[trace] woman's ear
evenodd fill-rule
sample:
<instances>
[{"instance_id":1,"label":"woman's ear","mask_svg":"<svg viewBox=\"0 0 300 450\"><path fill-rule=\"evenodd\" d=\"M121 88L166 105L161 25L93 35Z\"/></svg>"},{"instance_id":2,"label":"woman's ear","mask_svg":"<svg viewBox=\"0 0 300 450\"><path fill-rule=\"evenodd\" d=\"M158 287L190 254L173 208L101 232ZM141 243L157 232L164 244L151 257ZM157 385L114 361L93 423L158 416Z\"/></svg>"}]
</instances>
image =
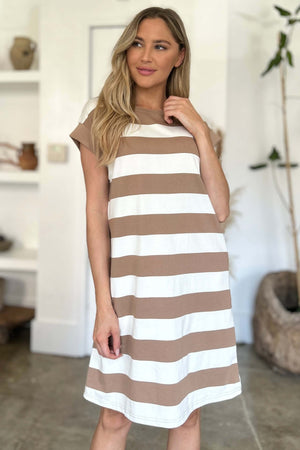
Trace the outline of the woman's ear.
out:
<instances>
[{"instance_id":1,"label":"woman's ear","mask_svg":"<svg viewBox=\"0 0 300 450\"><path fill-rule=\"evenodd\" d=\"M176 68L180 66L182 63L184 59L185 53L185 48L182 48L180 52L180 54L177 61L175 65Z\"/></svg>"}]
</instances>

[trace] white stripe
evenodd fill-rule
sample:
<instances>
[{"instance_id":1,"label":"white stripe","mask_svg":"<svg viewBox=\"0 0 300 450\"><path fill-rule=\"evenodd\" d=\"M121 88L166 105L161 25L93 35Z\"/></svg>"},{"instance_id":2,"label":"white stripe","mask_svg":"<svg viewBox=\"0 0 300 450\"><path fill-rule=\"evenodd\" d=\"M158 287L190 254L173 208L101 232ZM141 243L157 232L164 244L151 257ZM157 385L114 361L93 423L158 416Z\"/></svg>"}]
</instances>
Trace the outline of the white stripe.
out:
<instances>
[{"instance_id":1,"label":"white stripe","mask_svg":"<svg viewBox=\"0 0 300 450\"><path fill-rule=\"evenodd\" d=\"M131 400L124 394L115 392L109 393L105 393L85 386L84 394L83 395L85 399L101 406L113 409L123 413L128 418L134 422L152 426L156 426L166 428L174 428L183 424L193 410L206 404L217 402L232 398L238 395L242 392L241 385L241 381L237 381L239 382L227 384L223 386L213 386L199 389L189 393L180 403L174 406L163 406L155 404L143 402L138 402Z\"/></svg>"},{"instance_id":2,"label":"white stripe","mask_svg":"<svg viewBox=\"0 0 300 450\"><path fill-rule=\"evenodd\" d=\"M166 276L138 276L130 275L119 277L110 277L111 296L116 297L121 297L129 295L134 295L139 298L152 297L174 297L190 293L205 292L214 292L229 289L229 271L220 271L218 272L208 272L190 273Z\"/></svg>"},{"instance_id":3,"label":"white stripe","mask_svg":"<svg viewBox=\"0 0 300 450\"><path fill-rule=\"evenodd\" d=\"M115 159L114 169L112 175L112 179L124 176L139 174L166 174L187 173L191 173L199 175L199 184L200 182L200 170L199 163L200 159L199 156L192 153L174 153L170 154L136 154L120 156Z\"/></svg>"},{"instance_id":4,"label":"white stripe","mask_svg":"<svg viewBox=\"0 0 300 450\"><path fill-rule=\"evenodd\" d=\"M166 341L179 339L191 333L220 330L232 328L234 325L231 308L223 310L215 311L193 312L177 318L167 319L138 319L131 315L124 316L119 318L120 336L129 335L136 339L143 340L147 339L152 340L159 340Z\"/></svg>"},{"instance_id":5,"label":"white stripe","mask_svg":"<svg viewBox=\"0 0 300 450\"><path fill-rule=\"evenodd\" d=\"M184 193L174 193L170 194L147 194L129 195L111 199L108 204L108 219L133 215L158 214L163 214L202 213L215 214L213 207L208 194Z\"/></svg>"},{"instance_id":6,"label":"white stripe","mask_svg":"<svg viewBox=\"0 0 300 450\"><path fill-rule=\"evenodd\" d=\"M236 345L230 347L217 349L207 350L190 353L183 357L178 361L170 362L144 361L136 360L132 359L130 355L125 354L116 360L101 356L95 347L92 350L89 366L100 371L105 374L122 374L126 375L132 380L144 382L150 382L162 384L174 384L179 382L185 378L188 374L202 370L224 367L237 363Z\"/></svg>"},{"instance_id":7,"label":"white stripe","mask_svg":"<svg viewBox=\"0 0 300 450\"><path fill-rule=\"evenodd\" d=\"M174 233L171 234L131 235L111 238L111 257L114 258L130 255L146 256L149 255L164 255L192 253L217 252L227 252L227 248L225 238L223 233Z\"/></svg>"},{"instance_id":8,"label":"white stripe","mask_svg":"<svg viewBox=\"0 0 300 450\"><path fill-rule=\"evenodd\" d=\"M162 138L166 138L184 136L188 137L193 138L193 136L187 129L182 126L169 126L168 124L164 125L160 124L147 124L149 125L141 124L143 125L137 124L129 124L125 129L122 135L124 137Z\"/></svg>"}]
</instances>

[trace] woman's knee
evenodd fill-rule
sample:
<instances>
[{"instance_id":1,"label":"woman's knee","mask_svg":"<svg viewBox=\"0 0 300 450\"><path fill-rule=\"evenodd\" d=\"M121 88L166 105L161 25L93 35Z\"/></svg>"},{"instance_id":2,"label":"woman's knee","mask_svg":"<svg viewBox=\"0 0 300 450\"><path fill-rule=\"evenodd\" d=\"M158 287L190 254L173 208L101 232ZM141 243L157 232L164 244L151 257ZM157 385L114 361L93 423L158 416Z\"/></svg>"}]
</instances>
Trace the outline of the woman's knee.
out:
<instances>
[{"instance_id":1,"label":"woman's knee","mask_svg":"<svg viewBox=\"0 0 300 450\"><path fill-rule=\"evenodd\" d=\"M102 407L101 409L100 418L99 420L104 429L115 431L122 429L129 429L132 422L122 413L118 411L107 408Z\"/></svg>"}]
</instances>

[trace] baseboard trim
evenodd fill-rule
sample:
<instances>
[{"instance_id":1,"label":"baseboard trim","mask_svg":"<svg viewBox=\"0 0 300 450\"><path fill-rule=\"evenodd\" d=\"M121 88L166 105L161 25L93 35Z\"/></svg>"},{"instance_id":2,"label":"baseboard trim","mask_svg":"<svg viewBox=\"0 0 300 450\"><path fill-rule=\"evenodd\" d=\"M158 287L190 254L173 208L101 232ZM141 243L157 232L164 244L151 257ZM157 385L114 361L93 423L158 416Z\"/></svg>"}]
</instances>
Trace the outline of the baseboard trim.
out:
<instances>
[{"instance_id":1,"label":"baseboard trim","mask_svg":"<svg viewBox=\"0 0 300 450\"><path fill-rule=\"evenodd\" d=\"M34 353L39 353L64 356L77 357L81 357L86 356L85 346L85 342L83 338L82 324L71 322L55 320L42 320L34 319L31 321L30 336L30 351Z\"/></svg>"}]
</instances>

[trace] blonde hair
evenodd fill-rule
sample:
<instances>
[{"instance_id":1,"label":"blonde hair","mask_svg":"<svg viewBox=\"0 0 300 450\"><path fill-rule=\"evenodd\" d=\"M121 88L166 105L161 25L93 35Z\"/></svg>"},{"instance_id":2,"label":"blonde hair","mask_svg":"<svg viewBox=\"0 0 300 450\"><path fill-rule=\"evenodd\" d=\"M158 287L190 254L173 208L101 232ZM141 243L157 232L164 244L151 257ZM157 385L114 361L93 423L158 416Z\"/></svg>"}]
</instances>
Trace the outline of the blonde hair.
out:
<instances>
[{"instance_id":1,"label":"blonde hair","mask_svg":"<svg viewBox=\"0 0 300 450\"><path fill-rule=\"evenodd\" d=\"M92 140L99 166L110 164L115 158L119 147L121 135L129 123L139 123L139 120L134 111L135 103L135 84L131 77L127 63L126 54L127 49L130 48L135 39L139 25L144 18L160 18L164 20L171 32L175 40L179 45L179 50L185 48L184 60L179 67L173 68L168 78L166 86L166 97L171 95L189 98L190 82L190 48L189 43L182 20L176 12L170 8L150 7L139 12L126 27L114 47L111 62L112 69L105 82L98 98L97 104L93 113L93 119L91 128L92 136Z\"/></svg>"}]
</instances>

